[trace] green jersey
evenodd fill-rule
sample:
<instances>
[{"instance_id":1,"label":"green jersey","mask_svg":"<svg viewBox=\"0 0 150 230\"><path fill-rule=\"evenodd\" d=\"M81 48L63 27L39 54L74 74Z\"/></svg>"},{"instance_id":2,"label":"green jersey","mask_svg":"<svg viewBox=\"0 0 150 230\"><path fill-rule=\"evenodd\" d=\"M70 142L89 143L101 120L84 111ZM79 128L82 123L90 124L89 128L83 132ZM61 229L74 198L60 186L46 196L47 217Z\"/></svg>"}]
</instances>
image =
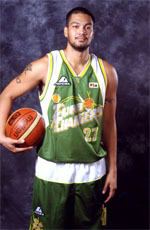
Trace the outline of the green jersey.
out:
<instances>
[{"instance_id":1,"label":"green jersey","mask_svg":"<svg viewBox=\"0 0 150 230\"><path fill-rule=\"evenodd\" d=\"M38 150L38 155L48 161L70 163L89 163L94 162L105 156L106 153L101 145L102 129L103 112L105 97L107 79L102 60L98 58L93 54L90 55L90 58L84 69L80 74L76 74L66 58L63 50L60 51L56 50L48 54L49 64L47 78L45 86L40 98L41 109L46 123L46 133L42 144Z\"/></svg>"}]
</instances>

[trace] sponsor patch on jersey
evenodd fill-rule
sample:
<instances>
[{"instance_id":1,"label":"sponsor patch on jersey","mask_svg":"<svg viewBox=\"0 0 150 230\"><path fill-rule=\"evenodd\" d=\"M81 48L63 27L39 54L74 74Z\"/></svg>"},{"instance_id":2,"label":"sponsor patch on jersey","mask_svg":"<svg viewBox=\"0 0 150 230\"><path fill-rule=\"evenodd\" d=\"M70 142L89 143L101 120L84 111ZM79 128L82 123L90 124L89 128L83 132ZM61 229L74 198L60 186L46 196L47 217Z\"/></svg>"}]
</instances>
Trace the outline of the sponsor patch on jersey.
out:
<instances>
[{"instance_id":1,"label":"sponsor patch on jersey","mask_svg":"<svg viewBox=\"0 0 150 230\"><path fill-rule=\"evenodd\" d=\"M89 88L98 88L98 83L96 82L89 82Z\"/></svg>"},{"instance_id":2,"label":"sponsor patch on jersey","mask_svg":"<svg viewBox=\"0 0 150 230\"><path fill-rule=\"evenodd\" d=\"M68 81L67 77L63 76L61 76L61 78L54 84L57 86L69 86L72 84Z\"/></svg>"}]
</instances>

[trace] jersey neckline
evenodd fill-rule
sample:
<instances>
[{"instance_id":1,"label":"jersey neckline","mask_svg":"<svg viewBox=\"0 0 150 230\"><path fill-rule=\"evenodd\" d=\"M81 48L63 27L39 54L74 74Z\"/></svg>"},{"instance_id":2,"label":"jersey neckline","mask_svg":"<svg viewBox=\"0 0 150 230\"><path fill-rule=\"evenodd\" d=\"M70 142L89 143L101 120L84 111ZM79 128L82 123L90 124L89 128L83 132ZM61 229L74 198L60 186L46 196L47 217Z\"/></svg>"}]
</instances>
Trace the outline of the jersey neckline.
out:
<instances>
[{"instance_id":1,"label":"jersey neckline","mask_svg":"<svg viewBox=\"0 0 150 230\"><path fill-rule=\"evenodd\" d=\"M74 77L83 77L87 71L91 63L91 54L90 56L82 71L78 74L75 72L73 68L68 61L63 50L60 50L60 54L63 60Z\"/></svg>"}]
</instances>

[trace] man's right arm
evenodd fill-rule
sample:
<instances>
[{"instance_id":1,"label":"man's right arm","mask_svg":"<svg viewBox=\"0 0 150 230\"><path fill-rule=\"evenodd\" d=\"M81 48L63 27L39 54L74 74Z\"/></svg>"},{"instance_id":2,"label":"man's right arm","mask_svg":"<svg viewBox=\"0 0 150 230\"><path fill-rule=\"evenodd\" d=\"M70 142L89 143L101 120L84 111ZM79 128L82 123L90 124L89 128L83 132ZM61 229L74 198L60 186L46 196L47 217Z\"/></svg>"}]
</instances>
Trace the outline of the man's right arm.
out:
<instances>
[{"instance_id":1,"label":"man's right arm","mask_svg":"<svg viewBox=\"0 0 150 230\"><path fill-rule=\"evenodd\" d=\"M14 152L17 152L26 150L30 148L16 148L15 145L16 144L22 143L22 140L16 140L9 138L5 136L5 125L11 109L13 101L18 97L24 94L40 84L44 85L47 73L48 65L48 58L49 57L45 56L44 57L33 62L26 66L26 67L23 72L11 81L3 91L0 96L0 144L1 144L10 150Z\"/></svg>"}]
</instances>

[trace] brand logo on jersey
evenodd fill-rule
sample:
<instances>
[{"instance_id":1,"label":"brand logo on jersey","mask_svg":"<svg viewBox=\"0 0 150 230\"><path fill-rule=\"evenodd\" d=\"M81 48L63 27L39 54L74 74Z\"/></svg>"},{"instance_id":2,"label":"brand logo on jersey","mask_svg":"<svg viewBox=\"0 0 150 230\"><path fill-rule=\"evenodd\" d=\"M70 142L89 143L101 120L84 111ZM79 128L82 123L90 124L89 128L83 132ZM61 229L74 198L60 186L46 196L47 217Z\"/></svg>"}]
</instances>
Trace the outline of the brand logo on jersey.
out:
<instances>
[{"instance_id":1,"label":"brand logo on jersey","mask_svg":"<svg viewBox=\"0 0 150 230\"><path fill-rule=\"evenodd\" d=\"M96 82L89 82L89 88L98 88L98 83Z\"/></svg>"},{"instance_id":2,"label":"brand logo on jersey","mask_svg":"<svg viewBox=\"0 0 150 230\"><path fill-rule=\"evenodd\" d=\"M72 84L68 81L67 77L63 76L61 76L61 78L54 84L57 86L69 86Z\"/></svg>"},{"instance_id":3,"label":"brand logo on jersey","mask_svg":"<svg viewBox=\"0 0 150 230\"><path fill-rule=\"evenodd\" d=\"M34 212L36 214L40 216L44 216L44 213L43 213L41 208L39 207L38 206Z\"/></svg>"}]
</instances>

